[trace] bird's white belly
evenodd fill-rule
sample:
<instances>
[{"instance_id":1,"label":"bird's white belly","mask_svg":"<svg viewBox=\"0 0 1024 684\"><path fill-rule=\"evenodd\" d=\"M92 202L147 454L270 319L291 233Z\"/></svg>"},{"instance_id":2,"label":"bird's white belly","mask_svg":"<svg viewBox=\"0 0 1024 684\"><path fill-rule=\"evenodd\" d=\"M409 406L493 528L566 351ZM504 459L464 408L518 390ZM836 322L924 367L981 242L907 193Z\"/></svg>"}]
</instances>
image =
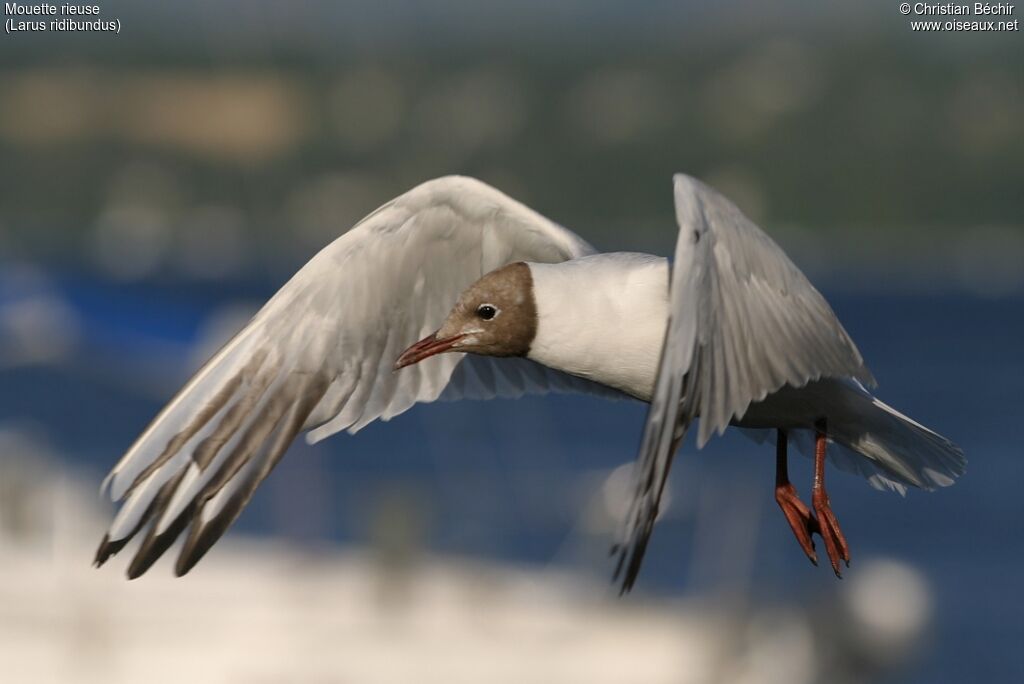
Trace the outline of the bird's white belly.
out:
<instances>
[{"instance_id":1,"label":"bird's white belly","mask_svg":"<svg viewBox=\"0 0 1024 684\"><path fill-rule=\"evenodd\" d=\"M530 264L538 313L538 328L528 357L553 368L609 386L648 402L652 395L668 319L668 265L665 259L646 255L617 253L597 255L555 265Z\"/></svg>"},{"instance_id":2,"label":"bird's white belly","mask_svg":"<svg viewBox=\"0 0 1024 684\"><path fill-rule=\"evenodd\" d=\"M530 264L538 310L538 331L529 353L530 358L551 367L612 387L644 401L651 401L668 320L668 264L665 259L634 254L602 254L556 265ZM843 398L848 390L840 380L822 379L798 388L785 386L750 406L741 419L732 421L734 425L749 428L810 428L819 417L842 409Z\"/></svg>"}]
</instances>

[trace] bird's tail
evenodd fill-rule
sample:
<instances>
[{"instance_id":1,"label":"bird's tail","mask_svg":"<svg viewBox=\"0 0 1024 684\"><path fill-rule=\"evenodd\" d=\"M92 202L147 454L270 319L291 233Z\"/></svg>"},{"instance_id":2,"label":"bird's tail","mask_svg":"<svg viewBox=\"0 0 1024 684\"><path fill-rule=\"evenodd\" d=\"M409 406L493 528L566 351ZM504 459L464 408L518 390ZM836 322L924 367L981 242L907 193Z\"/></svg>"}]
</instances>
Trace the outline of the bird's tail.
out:
<instances>
[{"instance_id":1,"label":"bird's tail","mask_svg":"<svg viewBox=\"0 0 1024 684\"><path fill-rule=\"evenodd\" d=\"M844 409L839 416L830 419L828 429L831 440L844 449L829 449L830 458L839 468L866 477L875 488L895 490L903 494L908 486L929 490L950 485L965 472L966 460L962 450L947 439L888 406L859 387L851 386L844 397Z\"/></svg>"}]
</instances>

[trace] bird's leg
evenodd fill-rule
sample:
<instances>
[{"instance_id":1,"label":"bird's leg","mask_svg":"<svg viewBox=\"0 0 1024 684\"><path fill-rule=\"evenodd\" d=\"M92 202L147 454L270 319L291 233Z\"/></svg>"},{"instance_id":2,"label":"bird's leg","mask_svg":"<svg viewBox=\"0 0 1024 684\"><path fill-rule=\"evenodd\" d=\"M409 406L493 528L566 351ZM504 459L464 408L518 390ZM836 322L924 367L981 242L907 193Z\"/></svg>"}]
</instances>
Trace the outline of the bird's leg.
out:
<instances>
[{"instance_id":1,"label":"bird's leg","mask_svg":"<svg viewBox=\"0 0 1024 684\"><path fill-rule=\"evenodd\" d=\"M850 552L846 541L831 507L824 480L827 434L827 424L825 419L821 419L816 424L815 470L812 494L812 503L818 522L818 532L823 538L832 567L837 577L841 577L839 562L841 558L849 568Z\"/></svg>"},{"instance_id":2,"label":"bird's leg","mask_svg":"<svg viewBox=\"0 0 1024 684\"><path fill-rule=\"evenodd\" d=\"M812 533L818 531L817 522L806 505L801 501L795 488L788 479L787 450L788 437L785 430L779 429L777 434L776 478L775 498L801 547L813 564L817 565L817 557L814 544L811 538Z\"/></svg>"}]
</instances>

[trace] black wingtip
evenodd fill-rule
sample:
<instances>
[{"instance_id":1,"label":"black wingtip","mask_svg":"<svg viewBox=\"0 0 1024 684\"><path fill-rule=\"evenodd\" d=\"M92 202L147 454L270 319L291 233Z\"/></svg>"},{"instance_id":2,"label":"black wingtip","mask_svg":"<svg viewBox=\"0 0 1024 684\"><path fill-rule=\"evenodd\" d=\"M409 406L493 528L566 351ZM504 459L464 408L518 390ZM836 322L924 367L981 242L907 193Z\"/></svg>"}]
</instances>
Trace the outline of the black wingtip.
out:
<instances>
[{"instance_id":1,"label":"black wingtip","mask_svg":"<svg viewBox=\"0 0 1024 684\"><path fill-rule=\"evenodd\" d=\"M609 550L609 556L618 556L611 580L613 584L619 582L624 565L625 551L623 545L619 543L614 543ZM621 583L618 594L620 597L628 593L629 589L626 585L626 581Z\"/></svg>"},{"instance_id":2,"label":"black wingtip","mask_svg":"<svg viewBox=\"0 0 1024 684\"><path fill-rule=\"evenodd\" d=\"M137 551L127 571L128 580L136 579L149 570L159 557L170 547L192 519L194 512L194 505L188 505L166 530L159 534L155 533L160 520L155 520L148 534Z\"/></svg>"},{"instance_id":3,"label":"black wingtip","mask_svg":"<svg viewBox=\"0 0 1024 684\"><path fill-rule=\"evenodd\" d=\"M609 555L619 555L611 578L613 583L621 582L618 596L623 596L631 592L639 573L640 562L646 544L641 544L637 549L629 550L624 544L616 543L611 546Z\"/></svg>"},{"instance_id":4,"label":"black wingtip","mask_svg":"<svg viewBox=\"0 0 1024 684\"><path fill-rule=\"evenodd\" d=\"M128 538L119 540L111 541L108 534L105 534L98 547L93 562L94 567L99 568L110 558L118 553L128 543Z\"/></svg>"},{"instance_id":5,"label":"black wingtip","mask_svg":"<svg viewBox=\"0 0 1024 684\"><path fill-rule=\"evenodd\" d=\"M188 573L206 554L230 526L236 517L219 517L202 526L197 519L175 565L175 576L181 577Z\"/></svg>"}]
</instances>

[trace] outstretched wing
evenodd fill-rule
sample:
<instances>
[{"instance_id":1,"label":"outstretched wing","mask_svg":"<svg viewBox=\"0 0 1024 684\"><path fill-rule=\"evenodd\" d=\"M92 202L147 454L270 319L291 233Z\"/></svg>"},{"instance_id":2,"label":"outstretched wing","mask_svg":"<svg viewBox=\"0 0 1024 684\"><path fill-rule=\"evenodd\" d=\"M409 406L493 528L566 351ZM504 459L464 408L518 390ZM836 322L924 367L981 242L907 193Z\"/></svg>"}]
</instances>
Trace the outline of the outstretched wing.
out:
<instances>
[{"instance_id":1,"label":"outstretched wing","mask_svg":"<svg viewBox=\"0 0 1024 684\"><path fill-rule=\"evenodd\" d=\"M125 499L96 555L98 566L139 533L145 534L129 569L129 577L139 576L188 528L187 537L175 569L180 576L189 570L232 523L300 430L313 428L308 439L314 442L342 429L354 432L378 418L387 420L416 404L443 398L507 396L554 390L587 391L597 386L522 359L484 359L457 354L439 355L395 374L391 367L401 351L439 326L462 291L489 271L515 261L558 262L593 252L582 239L478 180L447 176L425 183L384 205L311 259L218 354L205 364L135 442L106 479L113 501Z\"/></svg>"},{"instance_id":2,"label":"outstretched wing","mask_svg":"<svg viewBox=\"0 0 1024 684\"><path fill-rule=\"evenodd\" d=\"M701 417L697 445L701 448L714 432L722 433L732 420L742 417L750 405L787 384L798 387L820 377L851 377L871 385L875 383L860 354L826 301L774 241L742 214L729 200L697 180L681 174L674 176L676 215L680 230L670 286L670 318L658 374L638 456L636 496L626 523L628 528L624 543L616 548L619 557L617 575L623 572L623 592L633 585L657 514L659 501L676 448L695 418Z\"/></svg>"}]
</instances>

